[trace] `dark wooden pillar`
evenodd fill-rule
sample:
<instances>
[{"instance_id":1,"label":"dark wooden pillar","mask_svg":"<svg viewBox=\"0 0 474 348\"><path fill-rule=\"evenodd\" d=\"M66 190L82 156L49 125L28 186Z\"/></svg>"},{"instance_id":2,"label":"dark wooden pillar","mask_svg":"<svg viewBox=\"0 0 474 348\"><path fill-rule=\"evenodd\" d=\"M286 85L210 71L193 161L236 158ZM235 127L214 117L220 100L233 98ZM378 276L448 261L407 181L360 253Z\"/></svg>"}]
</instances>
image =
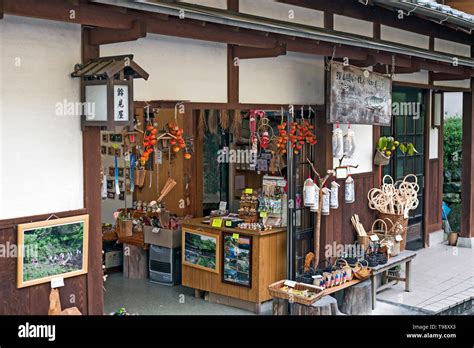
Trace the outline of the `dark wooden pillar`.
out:
<instances>
[{"instance_id":1,"label":"dark wooden pillar","mask_svg":"<svg viewBox=\"0 0 474 348\"><path fill-rule=\"evenodd\" d=\"M461 237L469 238L474 236L473 230L474 218L474 127L473 123L474 111L474 96L473 92L474 84L474 78L471 78L471 91L463 93L463 116L462 159L462 202Z\"/></svg>"},{"instance_id":2,"label":"dark wooden pillar","mask_svg":"<svg viewBox=\"0 0 474 348\"><path fill-rule=\"evenodd\" d=\"M234 45L227 45L227 93L227 103L239 103L239 68L238 63L240 62L235 62ZM227 9L234 12L239 12L239 0L227 0Z\"/></svg>"},{"instance_id":3,"label":"dark wooden pillar","mask_svg":"<svg viewBox=\"0 0 474 348\"><path fill-rule=\"evenodd\" d=\"M102 245L101 214L101 185L100 170L101 164L100 141L100 127L86 127L83 130L83 155L84 177L84 204L88 214L90 215L88 267L87 282L88 315L102 315L104 303L103 296ZM100 56L99 46L89 45L89 28L83 28L82 33L82 59L83 63Z\"/></svg>"}]
</instances>

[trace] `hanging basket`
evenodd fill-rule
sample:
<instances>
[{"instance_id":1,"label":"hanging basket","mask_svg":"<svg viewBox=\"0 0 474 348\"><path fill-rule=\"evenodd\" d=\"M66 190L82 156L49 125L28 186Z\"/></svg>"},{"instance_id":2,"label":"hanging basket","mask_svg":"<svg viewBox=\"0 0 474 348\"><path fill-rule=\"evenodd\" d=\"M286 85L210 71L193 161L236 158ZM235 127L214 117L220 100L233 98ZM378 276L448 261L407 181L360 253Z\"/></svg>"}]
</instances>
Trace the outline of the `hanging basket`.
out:
<instances>
[{"instance_id":1,"label":"hanging basket","mask_svg":"<svg viewBox=\"0 0 474 348\"><path fill-rule=\"evenodd\" d=\"M378 150L377 150L375 155L374 162L375 165L384 166L388 165L390 162L390 157L385 155L385 154Z\"/></svg>"},{"instance_id":2,"label":"hanging basket","mask_svg":"<svg viewBox=\"0 0 474 348\"><path fill-rule=\"evenodd\" d=\"M134 173L135 185L139 187L139 188L143 187L144 183L145 183L146 171L145 169L135 169Z\"/></svg>"}]
</instances>

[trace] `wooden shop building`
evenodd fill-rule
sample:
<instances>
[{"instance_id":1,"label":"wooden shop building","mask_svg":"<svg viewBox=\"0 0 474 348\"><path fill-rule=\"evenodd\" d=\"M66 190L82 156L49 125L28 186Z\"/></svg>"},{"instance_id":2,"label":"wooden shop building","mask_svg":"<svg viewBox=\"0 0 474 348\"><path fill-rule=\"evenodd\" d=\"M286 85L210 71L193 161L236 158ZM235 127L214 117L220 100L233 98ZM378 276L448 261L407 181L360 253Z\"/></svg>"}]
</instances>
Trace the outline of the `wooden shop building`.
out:
<instances>
[{"instance_id":1,"label":"wooden shop building","mask_svg":"<svg viewBox=\"0 0 474 348\"><path fill-rule=\"evenodd\" d=\"M74 294L74 305L84 314L104 314L103 267L103 224L115 224L114 212L136 211L165 194L162 200L170 214L184 219L181 234L208 236L199 241L214 240L218 252L210 267L183 259L181 280L183 285L220 296L220 302L239 300L253 310L270 298L267 288L270 283L301 274L305 255L314 249L315 214L300 204L304 180L313 174L306 156L322 174L340 164L333 156L332 135L336 126L347 132L348 123L329 122L331 97L329 63L341 62L392 78L391 101L407 105L419 105L419 110L392 117L391 126L383 127L373 122L350 123L358 142L353 156L342 164L352 165L356 202L340 206L321 218L319 252L322 258L328 245L353 243L356 237L350 218L356 213L368 228L376 216L368 206L367 191L380 185L381 174L373 159L380 135L390 135L413 143L418 151L413 157L398 156L383 170L397 179L411 172L418 177L420 205L411 216L407 239L410 248L422 248L443 242L441 207L443 194L443 92L463 92L463 139L462 224L459 245L472 247L474 210L474 94L473 21L414 5L398 5L385 1L259 0L116 1L110 0L0 0L0 243L5 251L18 244L18 225L70 217L88 215L87 268L85 272L65 278L59 293L64 304ZM287 227L263 231L241 231L232 226L202 224L203 218L225 201L225 208L237 213L242 191L261 189L264 173L272 174L270 158L266 170L217 163L216 150L245 148L249 144L239 144L236 132L244 138L250 128L248 114L256 110L265 110L272 122L289 121L293 114L314 124L317 144L287 156L277 166L276 177L283 168L288 185ZM17 256L0 257L0 314L48 314L50 282L18 287ZM136 178L130 168L130 141L144 142L151 116L161 128L168 125L167 140L183 146L174 153L171 146L145 163L146 174L140 186L130 185ZM224 280L222 270L227 239L249 242L251 265L245 287ZM147 272L148 260L140 259L151 252L142 231L120 240L131 248L137 259L124 261L123 270L129 276ZM94 104L108 115L103 121L81 119L86 99L107 101L108 105ZM242 115L238 128L231 128L236 114ZM125 120L118 110L123 104L128 111ZM135 132L136 123L146 133ZM474 6L463 10L474 14ZM140 155L132 159L140 164Z\"/></svg>"}]
</instances>

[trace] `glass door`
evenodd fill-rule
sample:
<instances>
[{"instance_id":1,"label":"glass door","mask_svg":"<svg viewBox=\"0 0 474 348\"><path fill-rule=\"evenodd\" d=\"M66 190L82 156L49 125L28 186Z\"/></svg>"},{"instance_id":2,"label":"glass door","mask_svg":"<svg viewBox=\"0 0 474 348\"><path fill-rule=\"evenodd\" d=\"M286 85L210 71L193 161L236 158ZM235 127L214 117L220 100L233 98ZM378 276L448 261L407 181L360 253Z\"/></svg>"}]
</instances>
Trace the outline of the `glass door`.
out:
<instances>
[{"instance_id":1,"label":"glass door","mask_svg":"<svg viewBox=\"0 0 474 348\"><path fill-rule=\"evenodd\" d=\"M416 174L420 188L418 198L420 203L416 210L410 213L409 225L407 237L407 248L412 249L417 249L423 247L424 179L424 157L425 153L424 144L424 123L426 111L426 91L421 89L401 87L393 87L392 96L393 108L392 127L381 127L381 134L387 136L392 136L402 143L413 143L417 151L414 156L408 156L397 150L393 156L390 165L384 167L384 175L388 174L392 176L395 181L402 180L407 174Z\"/></svg>"}]
</instances>

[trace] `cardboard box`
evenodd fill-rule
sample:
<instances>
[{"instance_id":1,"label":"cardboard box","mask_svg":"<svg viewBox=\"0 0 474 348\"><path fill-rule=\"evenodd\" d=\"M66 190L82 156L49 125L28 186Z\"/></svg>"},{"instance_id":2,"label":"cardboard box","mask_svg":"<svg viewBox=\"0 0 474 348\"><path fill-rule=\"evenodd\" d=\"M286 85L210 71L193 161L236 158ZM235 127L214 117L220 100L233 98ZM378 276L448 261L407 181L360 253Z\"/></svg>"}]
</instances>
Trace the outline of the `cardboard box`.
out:
<instances>
[{"instance_id":1,"label":"cardboard box","mask_svg":"<svg viewBox=\"0 0 474 348\"><path fill-rule=\"evenodd\" d=\"M153 227L149 226L144 226L144 239L145 243L170 248L175 248L181 246L181 228L174 230Z\"/></svg>"}]
</instances>

